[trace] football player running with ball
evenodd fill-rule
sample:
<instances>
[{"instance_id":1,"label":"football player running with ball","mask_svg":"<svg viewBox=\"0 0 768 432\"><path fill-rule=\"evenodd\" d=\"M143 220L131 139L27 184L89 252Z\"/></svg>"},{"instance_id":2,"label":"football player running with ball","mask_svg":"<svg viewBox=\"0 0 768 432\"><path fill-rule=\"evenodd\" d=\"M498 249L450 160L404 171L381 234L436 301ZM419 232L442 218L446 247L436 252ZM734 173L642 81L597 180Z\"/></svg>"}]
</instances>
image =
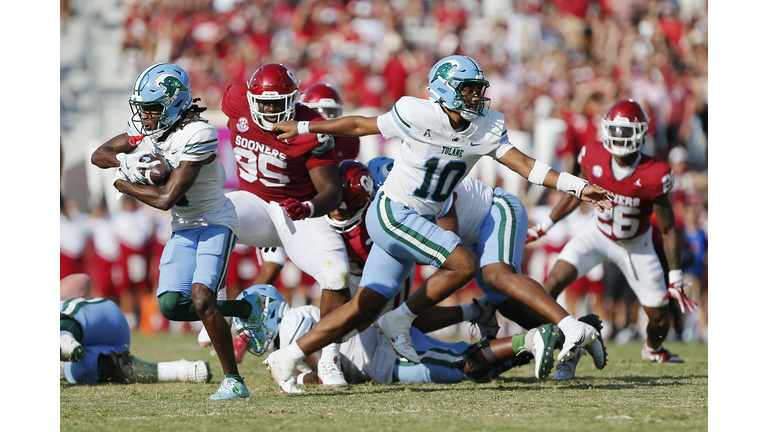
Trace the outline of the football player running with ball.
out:
<instances>
[{"instance_id":1,"label":"football player running with ball","mask_svg":"<svg viewBox=\"0 0 768 432\"><path fill-rule=\"evenodd\" d=\"M288 120L316 123L324 121L324 116L297 102L299 94L297 80L289 69L278 63L268 63L257 69L249 80L232 84L225 90L222 100L222 110L228 117L228 127L231 132L231 141L239 170L239 190L227 193L227 197L234 203L240 228L239 243L261 248L283 247L288 257L299 269L313 277L322 289L320 308L323 316L351 299L348 284L349 267L344 243L338 233L323 221L323 217L341 204L342 191L333 138L323 134L309 134L289 139L278 138L279 133L272 130L276 123ZM340 340L330 340L323 349L322 360L330 364L322 378L325 385L340 386L346 385L337 360Z\"/></svg>"},{"instance_id":2,"label":"football player running with ball","mask_svg":"<svg viewBox=\"0 0 768 432\"><path fill-rule=\"evenodd\" d=\"M229 324L223 316L239 317L252 326L260 326L262 309L256 296L230 301L217 301L217 292L225 289L227 262L237 241L238 221L233 203L224 194L225 172L218 153L218 132L200 115L205 109L194 104L189 76L181 67L168 63L158 63L145 68L136 78L129 101L133 114L128 123L128 131L109 140L92 154L91 162L101 168L118 167L113 184L118 191L129 195L153 207L172 212L172 234L163 251L159 266L160 273L157 294L161 312L168 319L178 321L202 321L220 358L225 377L219 389L210 399L247 398L250 394L238 371ZM149 186L142 170L148 165L138 161L149 152L166 158L173 169L165 185L161 187Z\"/></svg>"},{"instance_id":3,"label":"football player running with ball","mask_svg":"<svg viewBox=\"0 0 768 432\"><path fill-rule=\"evenodd\" d=\"M666 350L662 345L670 328L668 298L675 298L682 312L696 310L697 304L685 296L683 285L681 242L668 194L673 187L674 177L669 165L656 158L639 152L648 129L649 119L643 107L632 99L623 99L615 103L606 113L602 121L602 143L594 142L583 146L577 158L584 177L591 182L600 182L614 193L612 209L597 214L596 221L568 242L560 254L545 283L545 288L555 299L568 286L599 263L609 261L619 267L649 318L647 337L641 352L643 358L655 362L683 362L680 358ZM580 204L577 200L565 196L553 210L548 219L529 229L528 241L538 239L555 223L564 218ZM663 238L663 246L670 268L668 286L665 281L661 264L652 246L650 217L655 211ZM578 356L569 362L559 365L555 379L572 379Z\"/></svg>"},{"instance_id":4,"label":"football player running with ball","mask_svg":"<svg viewBox=\"0 0 768 432\"><path fill-rule=\"evenodd\" d=\"M378 319L375 324L391 343L397 353L413 363L420 363L409 333L412 322L419 314L443 300L475 277L479 269L477 257L460 242L459 236L436 226L436 217L456 187L482 156L489 156L536 184L558 189L592 203L600 211L611 208L612 193L567 173L560 173L518 151L510 144L503 115L488 108L484 93L489 84L481 67L468 56L448 56L434 65L428 76L430 100L405 97L398 100L390 112L378 117L349 116L322 122L282 122L275 125L273 130L283 132L276 138L283 139L317 133L339 136L360 136L381 134L386 138L400 137L402 145L391 172L376 195L366 216L366 225L374 243L354 299L324 317L310 332L287 348L272 353L265 361L277 383L290 385L297 363L309 354L355 329L362 330L375 321L387 302L398 293L402 282L416 264L429 264L439 268L406 302ZM564 347L559 356L560 361L568 359L583 346L595 340L598 332L594 329L588 334L573 332L574 326L584 329L572 316L558 324L566 335Z\"/></svg>"}]
</instances>

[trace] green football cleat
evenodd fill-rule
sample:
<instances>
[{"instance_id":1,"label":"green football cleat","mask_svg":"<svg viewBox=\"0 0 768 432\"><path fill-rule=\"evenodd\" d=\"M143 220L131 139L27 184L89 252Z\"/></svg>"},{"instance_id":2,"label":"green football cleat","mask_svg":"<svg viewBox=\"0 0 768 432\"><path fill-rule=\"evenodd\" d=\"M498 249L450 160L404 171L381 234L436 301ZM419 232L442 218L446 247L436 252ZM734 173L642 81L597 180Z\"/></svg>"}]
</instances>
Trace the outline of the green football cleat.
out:
<instances>
[{"instance_id":1,"label":"green football cleat","mask_svg":"<svg viewBox=\"0 0 768 432\"><path fill-rule=\"evenodd\" d=\"M554 364L554 350L560 336L560 329L554 324L545 324L529 331L534 332L531 352L534 356L535 366L535 376L539 379L545 379L550 373Z\"/></svg>"}]
</instances>

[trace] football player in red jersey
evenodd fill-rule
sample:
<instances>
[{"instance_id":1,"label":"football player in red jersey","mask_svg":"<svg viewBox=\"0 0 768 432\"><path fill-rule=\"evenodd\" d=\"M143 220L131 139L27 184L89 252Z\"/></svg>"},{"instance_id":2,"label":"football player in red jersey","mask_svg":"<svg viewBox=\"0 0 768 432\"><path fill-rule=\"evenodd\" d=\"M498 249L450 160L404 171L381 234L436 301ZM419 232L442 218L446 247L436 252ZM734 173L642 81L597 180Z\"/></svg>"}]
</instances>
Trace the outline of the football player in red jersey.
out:
<instances>
[{"instance_id":1,"label":"football player in red jersey","mask_svg":"<svg viewBox=\"0 0 768 432\"><path fill-rule=\"evenodd\" d=\"M341 117L343 110L343 101L337 90L329 84L318 83L309 87L300 95L299 102L313 109L327 119L332 119ZM359 137L344 136L334 136L335 145L334 149L336 153L336 161L339 163L347 159L357 159L360 149L360 141Z\"/></svg>"},{"instance_id":2,"label":"football player in red jersey","mask_svg":"<svg viewBox=\"0 0 768 432\"><path fill-rule=\"evenodd\" d=\"M321 217L341 205L342 191L333 138L323 134L307 134L287 140L277 140L278 133L271 132L273 125L285 120L324 121L323 117L308 107L298 103L298 83L293 73L281 63L268 63L257 69L249 80L232 84L225 90L222 100L222 111L227 115L234 153L239 169L239 190L226 193L235 205L240 228L239 242L253 247L283 247L288 256L297 267L314 278L323 290L321 301L321 317L350 299L348 285L349 267L344 243L338 234ZM328 369L333 375L321 376L325 384L342 386L346 384L336 362L335 367ZM323 349L322 357L331 362L338 356L339 344L335 343Z\"/></svg>"},{"instance_id":3,"label":"football player in red jersey","mask_svg":"<svg viewBox=\"0 0 768 432\"><path fill-rule=\"evenodd\" d=\"M669 196L675 180L670 166L657 158L639 152L648 128L649 118L640 104L630 99L623 99L615 103L604 116L602 123L602 145L595 141L582 147L578 157L583 176L591 183L597 182L614 193L613 208L597 215L595 224L591 224L567 243L547 279L544 287L555 299L570 284L601 262L610 261L620 268L648 316L647 339L642 348L642 358L656 362L683 362L680 358L666 350L662 345L670 328L668 302L670 297L676 299L682 312L691 312L697 307L696 303L686 297L683 290L681 242ZM565 196L553 210L548 219L529 229L528 242L538 238L551 226L574 210L580 203ZM654 211L657 216L669 265L669 280L666 284L660 260L652 248L650 218ZM573 377L578 355L573 360L559 364L555 379L569 379Z\"/></svg>"}]
</instances>

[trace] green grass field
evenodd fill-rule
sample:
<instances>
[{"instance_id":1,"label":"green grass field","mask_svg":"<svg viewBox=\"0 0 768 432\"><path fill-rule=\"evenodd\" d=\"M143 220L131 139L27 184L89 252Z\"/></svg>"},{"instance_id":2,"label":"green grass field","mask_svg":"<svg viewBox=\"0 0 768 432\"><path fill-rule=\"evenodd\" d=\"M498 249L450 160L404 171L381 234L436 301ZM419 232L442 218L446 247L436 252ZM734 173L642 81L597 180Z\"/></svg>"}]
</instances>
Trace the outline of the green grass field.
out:
<instances>
[{"instance_id":1,"label":"green grass field","mask_svg":"<svg viewBox=\"0 0 768 432\"><path fill-rule=\"evenodd\" d=\"M188 384L184 383L76 386L60 381L60 431L211 431L218 430L291 431L450 431L638 431L642 430L703 431L708 429L708 346L700 343L666 343L666 347L686 360L684 364L652 364L640 358L640 341L620 346L608 342L608 366L599 372L588 357L580 362L576 379L568 382L534 379L532 364L517 368L488 383L434 384L364 384L336 390L310 385L306 394L291 396L279 393L258 357L247 354L239 368L250 390L250 399L214 402L207 400L223 378L218 358L210 355L210 350L198 347L195 335L190 333L179 336L163 335L146 338L135 332L130 352L150 361L191 360L205 359L211 362L214 378L209 384Z\"/></svg>"}]
</instances>

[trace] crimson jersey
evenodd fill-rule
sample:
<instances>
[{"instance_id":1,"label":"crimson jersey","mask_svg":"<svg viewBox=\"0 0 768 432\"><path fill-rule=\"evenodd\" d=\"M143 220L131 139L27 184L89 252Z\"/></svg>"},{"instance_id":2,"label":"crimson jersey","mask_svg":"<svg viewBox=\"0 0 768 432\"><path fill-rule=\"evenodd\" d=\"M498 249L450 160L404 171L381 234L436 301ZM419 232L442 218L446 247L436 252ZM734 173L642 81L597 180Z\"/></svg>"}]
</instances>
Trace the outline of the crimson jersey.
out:
<instances>
[{"instance_id":1,"label":"crimson jersey","mask_svg":"<svg viewBox=\"0 0 768 432\"><path fill-rule=\"evenodd\" d=\"M582 147L578 159L586 179L592 184L596 184L614 193L613 208L602 213L597 212L597 225L604 234L612 240L628 240L645 233L650 227L650 217L653 212L652 200L670 191L675 181L670 166L657 158L641 153L641 159L631 175L621 180L616 180L611 167L611 159L613 155L604 148L601 142L592 142Z\"/></svg>"},{"instance_id":2,"label":"crimson jersey","mask_svg":"<svg viewBox=\"0 0 768 432\"><path fill-rule=\"evenodd\" d=\"M281 141L276 138L277 134L266 131L253 121L247 98L247 83L241 82L230 85L224 93L222 100L222 111L229 117L227 125L231 133L231 139L240 179L239 189L250 192L268 202L273 201L280 202L290 197L303 201L313 198L317 193L309 174L310 170L322 166L336 164L335 153L332 149L333 140L329 136L314 134L300 135L286 141ZM305 106L297 103L294 121L323 121L324 117Z\"/></svg>"},{"instance_id":3,"label":"crimson jersey","mask_svg":"<svg viewBox=\"0 0 768 432\"><path fill-rule=\"evenodd\" d=\"M350 265L350 272L355 275L360 276L371 249L373 242L370 238L365 225L365 214L364 214L359 225L350 231L341 235L344 241Z\"/></svg>"},{"instance_id":4,"label":"crimson jersey","mask_svg":"<svg viewBox=\"0 0 768 432\"><path fill-rule=\"evenodd\" d=\"M334 149L336 153L336 160L338 164L345 160L350 159L356 160L359 154L360 148L360 141L359 137L334 136L335 144Z\"/></svg>"}]
</instances>

